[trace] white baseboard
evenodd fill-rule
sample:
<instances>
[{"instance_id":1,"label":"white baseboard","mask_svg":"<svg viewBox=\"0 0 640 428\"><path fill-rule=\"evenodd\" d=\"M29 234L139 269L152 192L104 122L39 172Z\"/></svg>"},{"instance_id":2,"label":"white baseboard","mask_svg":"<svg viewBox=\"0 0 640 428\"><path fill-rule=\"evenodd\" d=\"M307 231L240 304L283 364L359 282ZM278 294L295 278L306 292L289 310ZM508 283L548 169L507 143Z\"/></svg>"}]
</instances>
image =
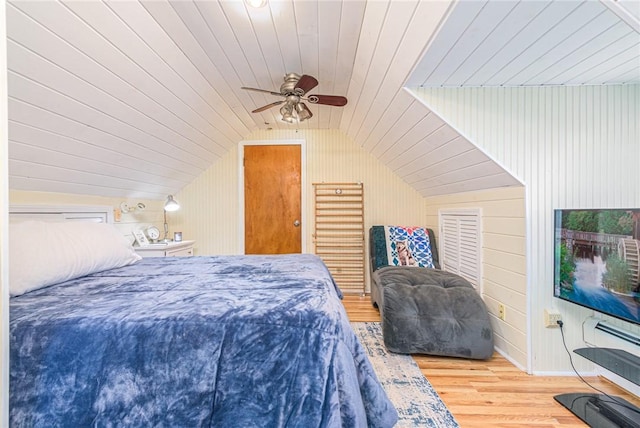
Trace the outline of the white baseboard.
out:
<instances>
[{"instance_id":1,"label":"white baseboard","mask_svg":"<svg viewBox=\"0 0 640 428\"><path fill-rule=\"evenodd\" d=\"M557 377L561 376L568 377L579 377L574 371L550 371L552 372L544 371L535 371L530 374L537 376L542 376ZM579 376L586 377L594 377L600 374L596 372L582 372Z\"/></svg>"},{"instance_id":2,"label":"white baseboard","mask_svg":"<svg viewBox=\"0 0 640 428\"><path fill-rule=\"evenodd\" d=\"M495 348L493 349L519 369L524 372L528 372L526 368L527 367L524 367L516 361L512 359L509 355L498 347L493 347Z\"/></svg>"},{"instance_id":3,"label":"white baseboard","mask_svg":"<svg viewBox=\"0 0 640 428\"><path fill-rule=\"evenodd\" d=\"M534 371L530 372L524 367L516 361L512 359L509 355L498 347L494 347L494 350L497 352L519 369L532 375L537 376L564 376L577 377L577 374L573 371ZM592 372L584 372L579 374L582 376L591 376L589 377L597 376L601 374L599 371L594 371Z\"/></svg>"}]
</instances>

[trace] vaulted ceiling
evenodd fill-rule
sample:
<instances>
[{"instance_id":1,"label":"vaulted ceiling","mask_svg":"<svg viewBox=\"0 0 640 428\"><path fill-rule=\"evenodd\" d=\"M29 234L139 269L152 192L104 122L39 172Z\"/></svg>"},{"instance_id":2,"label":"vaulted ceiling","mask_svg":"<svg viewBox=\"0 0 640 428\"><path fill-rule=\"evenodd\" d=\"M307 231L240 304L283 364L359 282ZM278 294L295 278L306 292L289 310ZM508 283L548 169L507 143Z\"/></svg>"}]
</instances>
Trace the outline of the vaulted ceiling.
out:
<instances>
[{"instance_id":1,"label":"vaulted ceiling","mask_svg":"<svg viewBox=\"0 0 640 428\"><path fill-rule=\"evenodd\" d=\"M519 182L405 89L420 86L487 86L621 84L640 82L640 5L635 0L603 1L532 1L304 0L269 0L267 6L252 9L243 1L132 0L116 1L19 1L7 3L7 31L9 115L9 186L14 189L159 199L182 188L257 128L339 129L407 180L425 182L438 171L418 159L439 156L441 166L451 172L439 186L415 186L423 196L519 184ZM252 114L250 111L279 99L271 94L242 90L242 86L278 91L286 72L314 75L320 83L311 93L347 96L346 107L311 105L312 119L292 125L280 121L278 107Z\"/></svg>"}]
</instances>

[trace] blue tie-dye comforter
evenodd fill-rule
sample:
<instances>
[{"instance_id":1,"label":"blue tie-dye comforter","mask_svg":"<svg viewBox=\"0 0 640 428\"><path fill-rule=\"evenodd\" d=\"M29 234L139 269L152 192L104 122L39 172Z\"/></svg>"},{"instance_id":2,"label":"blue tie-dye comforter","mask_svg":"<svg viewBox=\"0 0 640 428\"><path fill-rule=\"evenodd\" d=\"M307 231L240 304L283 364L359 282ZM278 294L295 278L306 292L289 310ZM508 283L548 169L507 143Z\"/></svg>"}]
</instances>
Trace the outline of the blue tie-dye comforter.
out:
<instances>
[{"instance_id":1,"label":"blue tie-dye comforter","mask_svg":"<svg viewBox=\"0 0 640 428\"><path fill-rule=\"evenodd\" d=\"M365 353L351 329L334 284L323 263L314 255L290 255L282 256L237 256L143 259L135 265L94 274L10 299L10 418L12 427L148 427L385 427L394 425L397 414L380 386Z\"/></svg>"}]
</instances>

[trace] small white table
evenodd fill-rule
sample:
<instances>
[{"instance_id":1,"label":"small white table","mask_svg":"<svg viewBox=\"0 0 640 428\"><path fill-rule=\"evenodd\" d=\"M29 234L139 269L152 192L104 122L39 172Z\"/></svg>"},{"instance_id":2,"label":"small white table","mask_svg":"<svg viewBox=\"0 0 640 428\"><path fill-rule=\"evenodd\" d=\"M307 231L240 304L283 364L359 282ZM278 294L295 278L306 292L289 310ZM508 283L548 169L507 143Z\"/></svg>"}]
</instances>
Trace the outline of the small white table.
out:
<instances>
[{"instance_id":1,"label":"small white table","mask_svg":"<svg viewBox=\"0 0 640 428\"><path fill-rule=\"evenodd\" d=\"M195 240L185 240L179 242L157 243L151 243L146 246L134 246L134 250L142 257L186 257L193 256L193 249Z\"/></svg>"}]
</instances>

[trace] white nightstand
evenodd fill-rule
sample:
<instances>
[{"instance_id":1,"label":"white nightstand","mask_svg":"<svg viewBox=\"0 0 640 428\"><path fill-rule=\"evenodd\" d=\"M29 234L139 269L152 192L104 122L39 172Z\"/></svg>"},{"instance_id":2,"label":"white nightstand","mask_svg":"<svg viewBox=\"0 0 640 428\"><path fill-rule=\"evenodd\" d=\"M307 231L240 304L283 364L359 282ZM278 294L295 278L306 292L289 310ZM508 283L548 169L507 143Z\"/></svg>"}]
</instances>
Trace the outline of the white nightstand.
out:
<instances>
[{"instance_id":1,"label":"white nightstand","mask_svg":"<svg viewBox=\"0 0 640 428\"><path fill-rule=\"evenodd\" d=\"M134 250L142 257L186 257L193 256L193 248L195 241L193 240L186 240L180 242L158 243L153 243L143 247L138 246L134 246Z\"/></svg>"}]
</instances>

